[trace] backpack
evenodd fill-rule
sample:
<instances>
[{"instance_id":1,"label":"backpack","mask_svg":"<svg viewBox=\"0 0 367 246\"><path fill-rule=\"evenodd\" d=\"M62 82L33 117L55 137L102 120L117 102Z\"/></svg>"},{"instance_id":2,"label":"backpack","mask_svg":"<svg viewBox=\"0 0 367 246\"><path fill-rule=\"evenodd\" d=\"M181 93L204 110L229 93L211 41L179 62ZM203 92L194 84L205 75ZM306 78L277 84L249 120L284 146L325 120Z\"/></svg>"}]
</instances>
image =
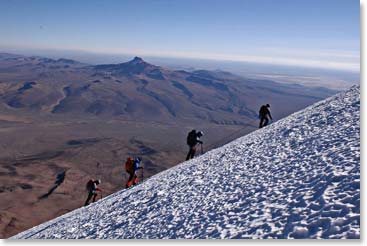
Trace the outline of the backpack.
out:
<instances>
[{"instance_id":1,"label":"backpack","mask_svg":"<svg viewBox=\"0 0 367 246\"><path fill-rule=\"evenodd\" d=\"M91 191L93 188L94 182L91 178L87 183L86 185L86 189L89 191Z\"/></svg>"},{"instance_id":2,"label":"backpack","mask_svg":"<svg viewBox=\"0 0 367 246\"><path fill-rule=\"evenodd\" d=\"M125 163L125 170L128 172L130 172L134 170L134 159L131 157L129 157Z\"/></svg>"},{"instance_id":3,"label":"backpack","mask_svg":"<svg viewBox=\"0 0 367 246\"><path fill-rule=\"evenodd\" d=\"M196 133L196 132L197 131L193 130L190 132L189 133L187 137L187 144L190 146L197 144L196 143L197 138Z\"/></svg>"},{"instance_id":4,"label":"backpack","mask_svg":"<svg viewBox=\"0 0 367 246\"><path fill-rule=\"evenodd\" d=\"M259 111L259 115L262 116L266 116L264 115L268 114L269 111L268 111L267 107L263 105L263 107L262 105Z\"/></svg>"}]
</instances>

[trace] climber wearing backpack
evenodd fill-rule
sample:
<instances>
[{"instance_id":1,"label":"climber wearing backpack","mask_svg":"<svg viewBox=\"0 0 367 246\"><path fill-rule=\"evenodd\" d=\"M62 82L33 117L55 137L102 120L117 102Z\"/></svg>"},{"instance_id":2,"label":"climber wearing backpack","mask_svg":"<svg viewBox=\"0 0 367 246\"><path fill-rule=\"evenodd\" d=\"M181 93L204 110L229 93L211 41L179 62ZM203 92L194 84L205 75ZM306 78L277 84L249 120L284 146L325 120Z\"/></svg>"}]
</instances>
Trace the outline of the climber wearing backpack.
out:
<instances>
[{"instance_id":1,"label":"climber wearing backpack","mask_svg":"<svg viewBox=\"0 0 367 246\"><path fill-rule=\"evenodd\" d=\"M269 109L270 107L270 105L268 104L264 105L262 105L259 111L259 117L260 119L259 128L261 128L267 125L269 121L268 116L272 121L272 117Z\"/></svg>"},{"instance_id":2,"label":"climber wearing backpack","mask_svg":"<svg viewBox=\"0 0 367 246\"><path fill-rule=\"evenodd\" d=\"M196 132L196 130L193 130L189 132L187 138L187 144L189 147L189 151L187 155L186 160L192 159L195 155L196 151L196 146L199 142L199 144L203 144L204 143L200 140L199 139L203 136L203 132L202 131Z\"/></svg>"},{"instance_id":3,"label":"climber wearing backpack","mask_svg":"<svg viewBox=\"0 0 367 246\"><path fill-rule=\"evenodd\" d=\"M138 181L137 174L136 176L136 171L140 169L142 169L144 168L140 166L141 160L140 156L135 158L129 157L125 163L125 169L129 174L130 175L126 185L126 188L128 188L132 185L136 185Z\"/></svg>"},{"instance_id":4,"label":"climber wearing backpack","mask_svg":"<svg viewBox=\"0 0 367 246\"><path fill-rule=\"evenodd\" d=\"M91 180L93 179L89 180L86 186L87 189L89 193L88 192L88 197L86 201L84 206L90 205L89 204L89 202L92 197L93 197L93 202L97 201L96 200L97 195L97 191L102 192L102 190L97 186L101 184L101 180Z\"/></svg>"}]
</instances>

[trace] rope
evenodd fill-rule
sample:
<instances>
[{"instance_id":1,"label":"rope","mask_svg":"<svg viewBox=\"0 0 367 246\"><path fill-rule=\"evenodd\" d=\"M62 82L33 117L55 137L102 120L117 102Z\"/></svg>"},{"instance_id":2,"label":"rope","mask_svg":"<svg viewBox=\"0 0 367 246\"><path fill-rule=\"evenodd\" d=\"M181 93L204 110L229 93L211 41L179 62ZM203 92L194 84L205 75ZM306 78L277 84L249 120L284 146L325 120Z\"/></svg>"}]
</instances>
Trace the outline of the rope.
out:
<instances>
[{"instance_id":1,"label":"rope","mask_svg":"<svg viewBox=\"0 0 367 246\"><path fill-rule=\"evenodd\" d=\"M226 136L225 136L211 144L206 148L209 150L213 148L218 146L215 146L219 144L224 145L224 143L223 143L225 139L228 139L233 137L234 136L238 134L242 131L247 127L249 126L245 126ZM229 140L231 141L233 139Z\"/></svg>"}]
</instances>

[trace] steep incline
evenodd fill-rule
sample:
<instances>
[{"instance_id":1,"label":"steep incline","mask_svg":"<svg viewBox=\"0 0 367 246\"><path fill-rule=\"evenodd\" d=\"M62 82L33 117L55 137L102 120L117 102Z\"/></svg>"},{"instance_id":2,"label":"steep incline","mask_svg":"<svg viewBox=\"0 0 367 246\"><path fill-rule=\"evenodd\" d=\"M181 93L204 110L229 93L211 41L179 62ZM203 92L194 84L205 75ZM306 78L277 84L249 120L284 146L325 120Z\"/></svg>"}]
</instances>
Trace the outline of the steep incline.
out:
<instances>
[{"instance_id":1,"label":"steep incline","mask_svg":"<svg viewBox=\"0 0 367 246\"><path fill-rule=\"evenodd\" d=\"M353 87L348 91L318 103L260 130L254 132L230 143L154 176L142 184L129 190L123 190L85 208L79 209L17 235L13 238L255 238L360 238L360 98L359 87Z\"/></svg>"}]
</instances>

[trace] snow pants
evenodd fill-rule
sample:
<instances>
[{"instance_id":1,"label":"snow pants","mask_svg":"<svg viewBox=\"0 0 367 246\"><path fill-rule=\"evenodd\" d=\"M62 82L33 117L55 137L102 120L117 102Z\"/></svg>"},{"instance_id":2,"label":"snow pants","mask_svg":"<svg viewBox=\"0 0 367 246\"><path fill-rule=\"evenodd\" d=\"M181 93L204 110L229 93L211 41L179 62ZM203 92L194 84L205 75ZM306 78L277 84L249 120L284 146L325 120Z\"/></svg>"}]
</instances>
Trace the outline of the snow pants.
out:
<instances>
[{"instance_id":1,"label":"snow pants","mask_svg":"<svg viewBox=\"0 0 367 246\"><path fill-rule=\"evenodd\" d=\"M264 126L268 125L269 121L268 117L265 115L266 116L261 116L259 127L260 128L264 127Z\"/></svg>"},{"instance_id":2,"label":"snow pants","mask_svg":"<svg viewBox=\"0 0 367 246\"><path fill-rule=\"evenodd\" d=\"M196 151L196 146L190 146L189 152L188 153L186 159L187 160L194 158Z\"/></svg>"},{"instance_id":3,"label":"snow pants","mask_svg":"<svg viewBox=\"0 0 367 246\"><path fill-rule=\"evenodd\" d=\"M90 191L88 195L87 199L85 203L85 206L89 205L89 202L92 197L93 197L93 202L94 202L96 201L97 193L96 191Z\"/></svg>"},{"instance_id":4,"label":"snow pants","mask_svg":"<svg viewBox=\"0 0 367 246\"><path fill-rule=\"evenodd\" d=\"M137 184L138 180L137 176L135 171L131 171L133 172L128 172L130 176L129 177L128 181L126 185L126 188L128 188L132 185L133 185Z\"/></svg>"}]
</instances>

